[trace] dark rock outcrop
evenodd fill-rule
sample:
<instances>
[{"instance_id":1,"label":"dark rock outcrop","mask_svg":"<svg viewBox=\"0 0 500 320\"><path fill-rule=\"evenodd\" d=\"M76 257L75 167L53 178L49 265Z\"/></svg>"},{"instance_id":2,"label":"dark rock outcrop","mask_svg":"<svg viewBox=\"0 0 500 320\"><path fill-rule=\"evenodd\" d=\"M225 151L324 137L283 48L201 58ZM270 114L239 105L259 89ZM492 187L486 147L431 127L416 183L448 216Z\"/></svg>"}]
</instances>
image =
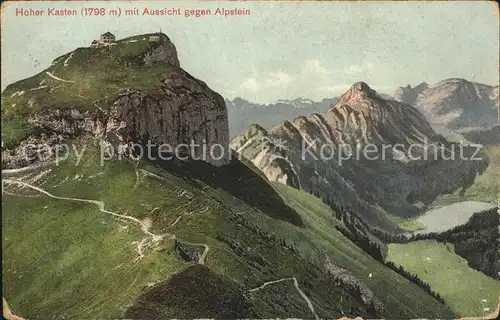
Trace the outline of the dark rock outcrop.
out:
<instances>
[{"instance_id":1,"label":"dark rock outcrop","mask_svg":"<svg viewBox=\"0 0 500 320\"><path fill-rule=\"evenodd\" d=\"M122 95L114 102L110 112L110 117L116 121L123 123L121 133L125 141L130 141L147 143L149 141L156 145L166 144L174 149L180 145L187 145L181 151L185 150L193 159L206 161L218 166L229 163L229 139L227 113L223 98L209 89L206 84L194 78L184 71L180 69L170 72L162 82L161 93L158 98L138 92L133 92ZM198 147L193 148L194 153L190 153L189 147L192 143ZM221 146L216 148L210 149L216 145Z\"/></svg>"},{"instance_id":2,"label":"dark rock outcrop","mask_svg":"<svg viewBox=\"0 0 500 320\"><path fill-rule=\"evenodd\" d=\"M212 271L208 267L201 265L196 265L187 268L169 279L155 286L137 298L133 305L125 313L125 319L170 319L174 318L197 319L203 318L232 319L255 318L256 314L251 303L246 299L241 288L233 281Z\"/></svg>"},{"instance_id":3,"label":"dark rock outcrop","mask_svg":"<svg viewBox=\"0 0 500 320\"><path fill-rule=\"evenodd\" d=\"M199 260L203 253L204 249L204 247L200 246L195 246L187 244L184 243L176 239L175 240L174 249L184 261L189 262L198 263Z\"/></svg>"}]
</instances>

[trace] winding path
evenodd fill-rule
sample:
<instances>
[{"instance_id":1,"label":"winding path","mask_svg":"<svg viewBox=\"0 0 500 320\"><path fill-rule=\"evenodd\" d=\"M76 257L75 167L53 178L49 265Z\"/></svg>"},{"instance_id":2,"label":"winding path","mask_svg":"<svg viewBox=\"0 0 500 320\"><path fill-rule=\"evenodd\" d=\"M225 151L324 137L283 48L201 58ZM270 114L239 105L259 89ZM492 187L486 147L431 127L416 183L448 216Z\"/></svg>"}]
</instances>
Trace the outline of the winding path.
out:
<instances>
[{"instance_id":1,"label":"winding path","mask_svg":"<svg viewBox=\"0 0 500 320\"><path fill-rule=\"evenodd\" d=\"M69 60L73 57L75 52L72 52L65 60L63 64L65 68L66 67L69 65Z\"/></svg>"},{"instance_id":2,"label":"winding path","mask_svg":"<svg viewBox=\"0 0 500 320\"><path fill-rule=\"evenodd\" d=\"M207 256L210 249L208 245L200 243L194 243L183 241L181 241L185 244L191 245L194 246L203 246L205 249L201 256L200 257L198 261L198 264L204 265L205 263L206 256Z\"/></svg>"},{"instance_id":3,"label":"winding path","mask_svg":"<svg viewBox=\"0 0 500 320\"><path fill-rule=\"evenodd\" d=\"M296 278L294 277L290 277L292 278L283 278L278 280L270 281L264 283L260 286L256 288L248 290L250 291L248 292L255 292L260 290L264 288L269 285L278 283L286 281L293 281L294 286L298 292L304 300L307 303L308 307L314 316L316 320L320 319L315 310L313 305L311 301L307 296L300 288L299 284Z\"/></svg>"},{"instance_id":4,"label":"winding path","mask_svg":"<svg viewBox=\"0 0 500 320\"><path fill-rule=\"evenodd\" d=\"M32 185L23 181L19 180L9 179L5 179L4 182L8 184L14 184L26 187L32 189L48 196L55 199L73 201L89 203L93 204L98 206L99 211L124 219L132 221L137 223L145 233L151 236L155 235L149 231L149 225L138 219L134 217L129 216L120 214L110 211L106 210L105 207L104 202L95 200L76 198L63 197L54 195L43 189Z\"/></svg>"},{"instance_id":5,"label":"winding path","mask_svg":"<svg viewBox=\"0 0 500 320\"><path fill-rule=\"evenodd\" d=\"M51 72L47 71L46 74L50 77L56 80L64 82L73 83L76 81L73 81L62 79L52 74Z\"/></svg>"},{"instance_id":6,"label":"winding path","mask_svg":"<svg viewBox=\"0 0 500 320\"><path fill-rule=\"evenodd\" d=\"M92 204L97 206L99 211L121 219L130 221L138 225L143 233L148 236L137 242L136 250L139 256L135 259L135 263L144 257L146 249L153 247L159 243L165 236L170 236L170 239L176 239L175 234L169 234L157 235L151 232L152 222L150 218L140 220L134 217L113 212L105 209L105 205L103 201L87 199L57 196L41 188L21 180L13 179L6 179L6 177L16 174L30 172L50 165L54 163L45 163L41 165L35 165L22 168L2 170L2 193L14 194L4 190L4 184L10 184L28 188L36 191L51 198L61 200L81 202ZM7 301L3 297L3 317L8 320L25 320L24 318L14 315L9 308ZM208 245L201 243L182 242L189 245L200 246L204 246L204 251L198 259L198 264L204 265L207 256L210 249ZM170 226L175 226L182 216L181 216ZM161 177L145 171L150 175L160 178ZM21 196L32 197L29 195L17 195ZM156 207L152 212L158 209Z\"/></svg>"},{"instance_id":7,"label":"winding path","mask_svg":"<svg viewBox=\"0 0 500 320\"><path fill-rule=\"evenodd\" d=\"M35 88L31 88L30 91L34 91L46 88L49 86L47 85L42 85L40 86Z\"/></svg>"},{"instance_id":8,"label":"winding path","mask_svg":"<svg viewBox=\"0 0 500 320\"><path fill-rule=\"evenodd\" d=\"M25 167L12 169L3 169L2 172L2 177L7 177L13 175L15 175L21 173L25 173L33 171L47 167L51 166L56 163L54 162L46 162L37 165L33 165Z\"/></svg>"},{"instance_id":9,"label":"winding path","mask_svg":"<svg viewBox=\"0 0 500 320\"><path fill-rule=\"evenodd\" d=\"M180 215L171 225L171 227L175 226L180 220L183 216L184 215Z\"/></svg>"},{"instance_id":10,"label":"winding path","mask_svg":"<svg viewBox=\"0 0 500 320\"><path fill-rule=\"evenodd\" d=\"M13 179L2 179L2 186L5 184L11 184L29 188L54 199L81 202L92 204L97 206L100 212L102 212L118 218L130 221L138 225L143 232L147 235L147 237L137 242L137 246L136 250L139 256L136 260L137 261L143 258L148 247L154 246L162 240L166 236L170 236L170 239L176 239L175 234L167 234L157 235L151 232L152 221L148 218L141 220L131 216L117 213L112 211L106 210L104 202L96 200L88 199L76 198L57 196L41 188L21 180ZM198 261L198 264L204 264L210 248L208 245L201 243L193 243L185 241L181 241L189 245L198 246L203 246L205 249ZM13 174L27 172L40 168L40 166L33 166L17 169L12 169L7 172L2 171L2 176L6 173ZM175 226L179 221L183 215L179 216L171 226ZM189 205L194 199L188 203Z\"/></svg>"},{"instance_id":11,"label":"winding path","mask_svg":"<svg viewBox=\"0 0 500 320\"><path fill-rule=\"evenodd\" d=\"M144 255L144 249L152 244L155 244L164 238L165 235L156 235L149 231L151 224L150 220L140 220L134 217L126 215L119 214L105 209L105 204L101 201L87 199L75 198L63 197L54 195L43 189L30 184L26 182L20 180L8 179L3 179L3 183L8 184L12 184L20 186L29 188L45 195L49 197L54 199L72 201L88 203L93 204L97 206L101 212L114 216L118 218L126 220L131 221L137 224L144 233L148 236L140 241L137 246L137 250L140 260Z\"/></svg>"},{"instance_id":12,"label":"winding path","mask_svg":"<svg viewBox=\"0 0 500 320\"><path fill-rule=\"evenodd\" d=\"M8 320L25 320L25 319L16 315L12 313L5 298L3 296L3 317Z\"/></svg>"}]
</instances>

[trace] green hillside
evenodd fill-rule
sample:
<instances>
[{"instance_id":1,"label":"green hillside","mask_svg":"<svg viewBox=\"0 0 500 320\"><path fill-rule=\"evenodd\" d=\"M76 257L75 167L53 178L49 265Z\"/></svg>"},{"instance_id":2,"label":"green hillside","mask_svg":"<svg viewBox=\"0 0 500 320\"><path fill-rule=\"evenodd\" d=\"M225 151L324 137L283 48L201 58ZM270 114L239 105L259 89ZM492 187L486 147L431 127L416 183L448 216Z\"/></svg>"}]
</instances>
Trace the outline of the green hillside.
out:
<instances>
[{"instance_id":1,"label":"green hillside","mask_svg":"<svg viewBox=\"0 0 500 320\"><path fill-rule=\"evenodd\" d=\"M482 201L492 203L497 203L500 190L499 191L500 171L500 146L496 145L485 146L486 153L489 158L489 165L486 169L483 174L477 176L475 182L462 194L458 191L451 194L438 197L439 198L430 205L436 207L450 204L461 201L465 201L469 200L474 201Z\"/></svg>"},{"instance_id":2,"label":"green hillside","mask_svg":"<svg viewBox=\"0 0 500 320\"><path fill-rule=\"evenodd\" d=\"M468 266L467 261L454 253L453 245L440 243L426 240L402 244L390 244L388 259L402 266L407 270L415 274L427 283L442 296L453 311L462 316L479 316L491 313L496 307L500 293L500 281L492 279L481 272L474 270Z\"/></svg>"},{"instance_id":3,"label":"green hillside","mask_svg":"<svg viewBox=\"0 0 500 320\"><path fill-rule=\"evenodd\" d=\"M427 295L424 291L368 256L334 228L340 222L334 219L331 210L318 199L306 193L280 185L271 185L251 168L235 159L230 165L220 168L198 163L172 164L131 163L123 161L111 161L100 167L98 150L91 147L92 141L86 141L88 145L84 158L77 167L72 158L56 166L27 174L4 177L5 191L2 201L3 292L12 310L28 319L118 318L124 315L150 315L159 310L164 314L184 318L217 316L211 308L200 308L197 303L200 292L211 292L211 285L223 290L221 295L205 295L217 306L230 301L236 307L227 314L236 317L264 317L330 318L345 315L373 316L373 311L361 302L359 295L333 280L325 273L321 261L326 256L335 264L349 271L372 290L386 308L381 317L404 319L417 317L452 318L452 310ZM162 294L173 295L167 304ZM207 268L191 269L198 264L204 264Z\"/></svg>"}]
</instances>

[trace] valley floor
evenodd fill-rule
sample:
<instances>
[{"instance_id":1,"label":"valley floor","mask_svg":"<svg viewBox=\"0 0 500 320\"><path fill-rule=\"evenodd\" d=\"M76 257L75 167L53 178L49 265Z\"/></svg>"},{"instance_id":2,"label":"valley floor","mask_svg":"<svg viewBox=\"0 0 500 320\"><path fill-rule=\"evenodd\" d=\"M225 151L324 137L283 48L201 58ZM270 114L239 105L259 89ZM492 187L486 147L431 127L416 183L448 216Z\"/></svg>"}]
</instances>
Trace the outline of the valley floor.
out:
<instances>
[{"instance_id":1,"label":"valley floor","mask_svg":"<svg viewBox=\"0 0 500 320\"><path fill-rule=\"evenodd\" d=\"M489 314L496 308L500 294L500 281L491 278L478 271L474 270L467 265L467 261L455 254L452 245L440 243L433 241L418 241L405 244L390 244L387 259L402 266L410 272L416 274L442 296L454 311L462 316L481 316Z\"/></svg>"}]
</instances>

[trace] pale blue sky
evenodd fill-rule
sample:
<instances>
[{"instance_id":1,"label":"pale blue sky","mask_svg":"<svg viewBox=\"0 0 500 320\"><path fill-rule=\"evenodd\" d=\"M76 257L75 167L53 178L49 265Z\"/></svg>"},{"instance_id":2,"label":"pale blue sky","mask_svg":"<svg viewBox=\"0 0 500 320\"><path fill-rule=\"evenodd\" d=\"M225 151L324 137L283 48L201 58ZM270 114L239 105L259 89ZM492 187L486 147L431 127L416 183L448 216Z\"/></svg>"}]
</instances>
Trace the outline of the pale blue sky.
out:
<instances>
[{"instance_id":1,"label":"pale blue sky","mask_svg":"<svg viewBox=\"0 0 500 320\"><path fill-rule=\"evenodd\" d=\"M210 87L228 98L239 96L255 102L269 102L277 99L303 97L317 100L338 95L356 81L364 81L376 89L391 94L399 86L408 84L415 85L424 80L431 84L447 78L460 77L498 86L499 56L499 22L491 2L251 2L154 1L144 2L28 2L12 3L2 9L2 90L8 84L32 75L48 67L53 59L80 46L86 46L103 31L111 31L119 38L161 30L171 38L178 50L181 66L196 77L206 82ZM117 8L178 8L183 9L247 8L251 10L251 16L228 17L214 16L196 18L174 17L47 17L15 17L15 8L76 8L79 12L82 6Z\"/></svg>"}]
</instances>

